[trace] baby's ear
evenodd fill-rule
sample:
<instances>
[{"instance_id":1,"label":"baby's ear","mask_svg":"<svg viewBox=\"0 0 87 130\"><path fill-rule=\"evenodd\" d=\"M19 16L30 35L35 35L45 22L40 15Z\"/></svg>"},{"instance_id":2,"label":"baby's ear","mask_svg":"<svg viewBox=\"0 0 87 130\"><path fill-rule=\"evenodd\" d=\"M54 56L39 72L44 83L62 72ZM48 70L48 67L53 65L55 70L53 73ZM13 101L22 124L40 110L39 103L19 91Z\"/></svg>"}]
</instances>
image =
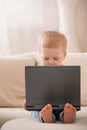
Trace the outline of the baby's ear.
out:
<instances>
[{"instance_id":1,"label":"baby's ear","mask_svg":"<svg viewBox=\"0 0 87 130\"><path fill-rule=\"evenodd\" d=\"M64 52L64 55L63 60L66 58L67 52Z\"/></svg>"},{"instance_id":2,"label":"baby's ear","mask_svg":"<svg viewBox=\"0 0 87 130\"><path fill-rule=\"evenodd\" d=\"M64 59L66 57L67 53L65 50L64 55Z\"/></svg>"}]
</instances>

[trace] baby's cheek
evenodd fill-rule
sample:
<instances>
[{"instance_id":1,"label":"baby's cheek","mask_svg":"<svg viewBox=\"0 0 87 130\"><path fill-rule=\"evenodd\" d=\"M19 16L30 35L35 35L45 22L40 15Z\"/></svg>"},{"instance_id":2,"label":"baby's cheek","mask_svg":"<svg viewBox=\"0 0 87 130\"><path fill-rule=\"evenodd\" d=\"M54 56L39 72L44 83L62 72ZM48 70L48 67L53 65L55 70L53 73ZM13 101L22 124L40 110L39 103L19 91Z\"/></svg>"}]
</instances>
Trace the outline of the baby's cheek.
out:
<instances>
[{"instance_id":1,"label":"baby's cheek","mask_svg":"<svg viewBox=\"0 0 87 130\"><path fill-rule=\"evenodd\" d=\"M61 65L63 63L61 61L57 61L56 60L55 65Z\"/></svg>"},{"instance_id":2,"label":"baby's cheek","mask_svg":"<svg viewBox=\"0 0 87 130\"><path fill-rule=\"evenodd\" d=\"M42 63L43 66L46 66L47 64L47 62L43 60Z\"/></svg>"}]
</instances>

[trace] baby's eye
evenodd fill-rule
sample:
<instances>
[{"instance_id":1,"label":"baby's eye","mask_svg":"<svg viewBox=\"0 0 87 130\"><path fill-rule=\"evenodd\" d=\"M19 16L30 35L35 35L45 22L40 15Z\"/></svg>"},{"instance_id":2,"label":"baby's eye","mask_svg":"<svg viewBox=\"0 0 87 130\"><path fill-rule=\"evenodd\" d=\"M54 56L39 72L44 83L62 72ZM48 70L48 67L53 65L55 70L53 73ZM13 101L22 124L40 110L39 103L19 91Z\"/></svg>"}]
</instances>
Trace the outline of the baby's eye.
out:
<instances>
[{"instance_id":1,"label":"baby's eye","mask_svg":"<svg viewBox=\"0 0 87 130\"><path fill-rule=\"evenodd\" d=\"M55 57L54 60L59 60L59 58L57 57Z\"/></svg>"},{"instance_id":2,"label":"baby's eye","mask_svg":"<svg viewBox=\"0 0 87 130\"><path fill-rule=\"evenodd\" d=\"M48 57L44 57L44 60L49 60L49 58Z\"/></svg>"}]
</instances>

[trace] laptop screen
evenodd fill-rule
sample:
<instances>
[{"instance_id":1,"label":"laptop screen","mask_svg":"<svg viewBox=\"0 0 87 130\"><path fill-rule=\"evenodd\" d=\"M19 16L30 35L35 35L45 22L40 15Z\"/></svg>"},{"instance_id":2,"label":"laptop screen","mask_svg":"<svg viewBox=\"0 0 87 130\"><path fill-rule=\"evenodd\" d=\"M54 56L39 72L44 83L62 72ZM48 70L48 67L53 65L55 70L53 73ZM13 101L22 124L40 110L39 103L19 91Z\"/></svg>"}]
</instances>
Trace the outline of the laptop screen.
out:
<instances>
[{"instance_id":1,"label":"laptop screen","mask_svg":"<svg viewBox=\"0 0 87 130\"><path fill-rule=\"evenodd\" d=\"M26 95L26 108L27 110L38 111L42 109L43 107L49 103L52 104L53 109L63 109L65 104L66 103L70 103L78 110L80 110L80 66L26 66L25 69L25 77Z\"/></svg>"}]
</instances>

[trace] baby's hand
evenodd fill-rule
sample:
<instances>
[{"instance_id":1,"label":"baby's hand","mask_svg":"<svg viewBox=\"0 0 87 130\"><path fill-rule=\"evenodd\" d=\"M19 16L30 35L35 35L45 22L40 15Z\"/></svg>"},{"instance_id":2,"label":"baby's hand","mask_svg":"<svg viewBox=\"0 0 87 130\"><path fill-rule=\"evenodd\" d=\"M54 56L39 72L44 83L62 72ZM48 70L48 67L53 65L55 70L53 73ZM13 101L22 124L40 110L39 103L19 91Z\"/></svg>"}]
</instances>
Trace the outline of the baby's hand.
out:
<instances>
[{"instance_id":1,"label":"baby's hand","mask_svg":"<svg viewBox=\"0 0 87 130\"><path fill-rule=\"evenodd\" d=\"M24 100L23 104L23 108L26 109L26 100Z\"/></svg>"}]
</instances>

